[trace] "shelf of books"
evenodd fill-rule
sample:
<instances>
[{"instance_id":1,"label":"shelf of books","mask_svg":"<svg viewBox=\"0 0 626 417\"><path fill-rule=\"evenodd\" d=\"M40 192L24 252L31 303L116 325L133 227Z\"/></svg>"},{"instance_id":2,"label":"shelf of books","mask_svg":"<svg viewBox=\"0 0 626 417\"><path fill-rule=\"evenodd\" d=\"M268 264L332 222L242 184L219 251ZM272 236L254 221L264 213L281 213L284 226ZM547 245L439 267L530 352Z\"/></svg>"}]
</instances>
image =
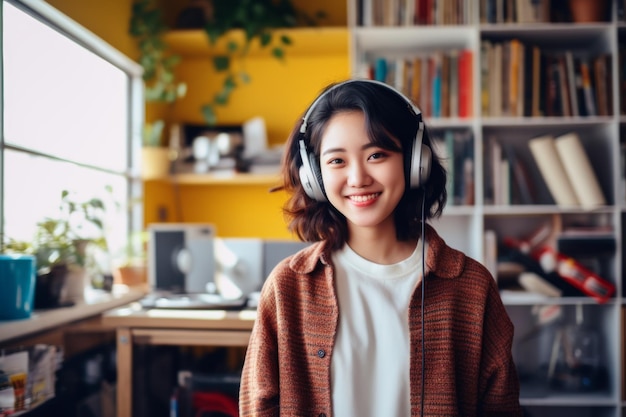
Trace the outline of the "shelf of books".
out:
<instances>
[{"instance_id":1,"label":"shelf of books","mask_svg":"<svg viewBox=\"0 0 626 417\"><path fill-rule=\"evenodd\" d=\"M482 261L493 274L516 328L514 354L522 387L521 401L528 416L585 416L614 417L626 415L626 388L624 322L626 303L623 236L626 232L626 24L624 0L582 2L599 8L579 14L572 1L472 0L348 0L351 63L353 76L380 80L395 86L413 100L422 111L437 153L443 157L450 177L448 182L449 204L434 225L449 243Z\"/></svg>"}]
</instances>

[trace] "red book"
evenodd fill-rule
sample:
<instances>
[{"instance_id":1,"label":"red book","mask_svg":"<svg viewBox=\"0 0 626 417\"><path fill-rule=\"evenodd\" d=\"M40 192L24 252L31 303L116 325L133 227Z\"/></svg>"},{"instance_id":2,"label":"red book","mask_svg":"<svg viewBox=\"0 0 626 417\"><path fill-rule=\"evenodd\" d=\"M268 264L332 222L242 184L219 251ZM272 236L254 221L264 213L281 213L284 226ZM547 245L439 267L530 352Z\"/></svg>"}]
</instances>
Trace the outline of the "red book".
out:
<instances>
[{"instance_id":1,"label":"red book","mask_svg":"<svg viewBox=\"0 0 626 417\"><path fill-rule=\"evenodd\" d=\"M546 270L553 269L549 272L556 272L562 279L602 304L607 302L615 293L615 285L586 268L574 259L559 252L549 247L545 246L532 253L532 257L536 259L542 266Z\"/></svg>"},{"instance_id":2,"label":"red book","mask_svg":"<svg viewBox=\"0 0 626 417\"><path fill-rule=\"evenodd\" d=\"M459 52L458 63L459 66L458 71L458 111L459 117L463 118L472 117L473 113L472 102L473 66L473 56L471 50L463 50Z\"/></svg>"}]
</instances>

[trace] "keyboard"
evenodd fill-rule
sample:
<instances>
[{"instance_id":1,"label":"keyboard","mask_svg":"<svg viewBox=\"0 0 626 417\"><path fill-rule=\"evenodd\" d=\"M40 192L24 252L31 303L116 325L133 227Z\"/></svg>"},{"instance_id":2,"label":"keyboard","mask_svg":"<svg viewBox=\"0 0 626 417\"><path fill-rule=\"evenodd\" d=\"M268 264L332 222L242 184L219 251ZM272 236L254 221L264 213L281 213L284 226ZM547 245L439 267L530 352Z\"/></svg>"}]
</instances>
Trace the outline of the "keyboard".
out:
<instances>
[{"instance_id":1,"label":"keyboard","mask_svg":"<svg viewBox=\"0 0 626 417\"><path fill-rule=\"evenodd\" d=\"M246 306L247 302L247 297L243 296L235 299L226 298L218 294L207 293L174 294L162 293L153 293L147 295L139 301L144 308L173 309L240 309Z\"/></svg>"}]
</instances>

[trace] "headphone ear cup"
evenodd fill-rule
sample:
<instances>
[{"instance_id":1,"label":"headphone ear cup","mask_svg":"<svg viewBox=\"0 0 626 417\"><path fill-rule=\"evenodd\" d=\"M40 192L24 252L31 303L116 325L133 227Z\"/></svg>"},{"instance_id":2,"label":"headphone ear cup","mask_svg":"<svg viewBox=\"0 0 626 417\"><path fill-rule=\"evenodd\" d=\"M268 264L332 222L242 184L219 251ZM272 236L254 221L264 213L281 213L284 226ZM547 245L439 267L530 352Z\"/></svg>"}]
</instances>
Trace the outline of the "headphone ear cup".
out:
<instances>
[{"instance_id":1,"label":"headphone ear cup","mask_svg":"<svg viewBox=\"0 0 626 417\"><path fill-rule=\"evenodd\" d=\"M315 182L318 187L320 198L317 198L318 201L326 201L327 199L325 195L323 182L321 170L318 162L314 154L309 154L309 164L311 168Z\"/></svg>"},{"instance_id":2,"label":"headphone ear cup","mask_svg":"<svg viewBox=\"0 0 626 417\"><path fill-rule=\"evenodd\" d=\"M323 202L328 201L323 191L323 184L320 170L314 154L308 154L304 146L304 142L301 140L300 147L300 154L302 162L302 165L299 170L300 181L306 194L311 198L317 201Z\"/></svg>"},{"instance_id":3,"label":"headphone ear cup","mask_svg":"<svg viewBox=\"0 0 626 417\"><path fill-rule=\"evenodd\" d=\"M423 123L420 122L413 146L411 158L411 165L409 171L409 176L410 188L418 188L427 182L431 170L432 152L430 148L422 143L425 132Z\"/></svg>"},{"instance_id":4,"label":"headphone ear cup","mask_svg":"<svg viewBox=\"0 0 626 417\"><path fill-rule=\"evenodd\" d=\"M418 179L418 184L414 188L419 187L423 185L428 181L431 169L432 153L431 149L427 146L422 144L421 147L420 163L419 168L420 171Z\"/></svg>"}]
</instances>

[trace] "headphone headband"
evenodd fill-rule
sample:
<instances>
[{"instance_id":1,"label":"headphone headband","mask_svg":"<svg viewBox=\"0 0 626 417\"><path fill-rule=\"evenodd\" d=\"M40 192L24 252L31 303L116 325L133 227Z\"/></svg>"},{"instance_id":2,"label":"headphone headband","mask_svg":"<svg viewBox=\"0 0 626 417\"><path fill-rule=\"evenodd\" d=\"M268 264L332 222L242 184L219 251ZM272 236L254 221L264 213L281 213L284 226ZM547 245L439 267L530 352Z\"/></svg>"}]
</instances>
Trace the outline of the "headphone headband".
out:
<instances>
[{"instance_id":1,"label":"headphone headband","mask_svg":"<svg viewBox=\"0 0 626 417\"><path fill-rule=\"evenodd\" d=\"M300 129L301 134L305 134L308 124L308 119L318 103L318 102L335 89L350 83L359 82L375 84L382 86L395 93L399 96L403 98L409 107L416 116L421 115L421 110L410 100L403 94L393 87L386 83L377 80L363 79L351 79L335 84L318 96L310 106L304 116Z\"/></svg>"}]
</instances>

